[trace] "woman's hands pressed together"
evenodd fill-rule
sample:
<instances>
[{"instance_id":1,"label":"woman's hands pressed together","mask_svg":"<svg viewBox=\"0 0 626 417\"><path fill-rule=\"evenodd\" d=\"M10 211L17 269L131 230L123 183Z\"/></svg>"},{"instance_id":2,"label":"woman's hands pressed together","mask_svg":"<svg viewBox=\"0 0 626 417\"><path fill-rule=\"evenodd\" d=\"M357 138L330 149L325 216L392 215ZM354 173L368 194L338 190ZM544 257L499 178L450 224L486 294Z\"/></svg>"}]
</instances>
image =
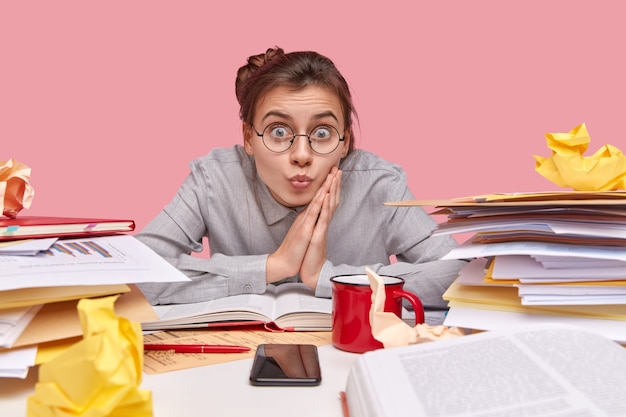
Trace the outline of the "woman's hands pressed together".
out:
<instances>
[{"instance_id":1,"label":"woman's hands pressed together","mask_svg":"<svg viewBox=\"0 0 626 417\"><path fill-rule=\"evenodd\" d=\"M327 258L327 236L328 226L340 201L341 180L342 172L337 167L333 167L324 182L318 190L304 211L299 214L278 249L268 257L266 275L268 284L300 273L301 280L311 288L315 290L321 269Z\"/></svg>"}]
</instances>

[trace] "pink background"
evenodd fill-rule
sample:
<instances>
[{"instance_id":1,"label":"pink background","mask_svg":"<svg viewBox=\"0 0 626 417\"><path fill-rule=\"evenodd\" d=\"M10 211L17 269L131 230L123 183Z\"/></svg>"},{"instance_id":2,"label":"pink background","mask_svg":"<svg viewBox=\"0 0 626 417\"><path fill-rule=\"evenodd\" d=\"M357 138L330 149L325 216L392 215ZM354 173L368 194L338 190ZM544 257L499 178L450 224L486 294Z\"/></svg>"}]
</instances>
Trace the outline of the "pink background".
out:
<instances>
[{"instance_id":1,"label":"pink background","mask_svg":"<svg viewBox=\"0 0 626 417\"><path fill-rule=\"evenodd\" d=\"M533 154L549 156L544 133L567 132L584 121L592 138L587 156L607 142L625 151L624 108L626 61L624 54L625 27L620 1L598 1L347 1L129 1L4 1L0 5L0 161L11 157L30 166L36 194L31 208L20 214L119 217L135 219L139 230L169 201L188 172L187 163L216 146L230 146L241 141L234 82L236 70L250 56L277 44L287 51L313 49L332 58L351 84L360 119L357 145L405 166L413 192L420 198L445 198L493 192L553 190L557 187L535 172Z\"/></svg>"}]
</instances>

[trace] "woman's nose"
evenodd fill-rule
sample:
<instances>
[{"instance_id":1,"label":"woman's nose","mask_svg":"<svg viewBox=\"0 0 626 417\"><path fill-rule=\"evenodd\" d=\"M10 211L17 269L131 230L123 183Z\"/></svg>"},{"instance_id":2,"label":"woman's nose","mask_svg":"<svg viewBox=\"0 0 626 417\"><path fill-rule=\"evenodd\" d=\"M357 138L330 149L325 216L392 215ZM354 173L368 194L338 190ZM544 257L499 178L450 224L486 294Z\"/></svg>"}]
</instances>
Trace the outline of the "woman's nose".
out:
<instances>
[{"instance_id":1,"label":"woman's nose","mask_svg":"<svg viewBox=\"0 0 626 417\"><path fill-rule=\"evenodd\" d=\"M291 158L293 162L299 165L306 165L310 163L313 157L313 152L311 147L309 141L308 135L302 134L298 134L294 136L294 142L291 148ZM301 138L301 140L297 139Z\"/></svg>"}]
</instances>

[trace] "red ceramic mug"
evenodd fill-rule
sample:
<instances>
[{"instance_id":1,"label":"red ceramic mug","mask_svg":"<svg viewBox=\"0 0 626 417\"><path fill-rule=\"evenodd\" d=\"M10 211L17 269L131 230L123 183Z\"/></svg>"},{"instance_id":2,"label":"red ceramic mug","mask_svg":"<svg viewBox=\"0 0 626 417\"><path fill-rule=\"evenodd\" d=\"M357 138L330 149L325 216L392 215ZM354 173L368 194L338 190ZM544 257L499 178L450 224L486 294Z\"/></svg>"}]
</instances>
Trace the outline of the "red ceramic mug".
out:
<instances>
[{"instance_id":1,"label":"red ceramic mug","mask_svg":"<svg viewBox=\"0 0 626 417\"><path fill-rule=\"evenodd\" d=\"M332 316L332 337L333 345L342 350L359 353L382 348L384 344L373 338L369 318L371 306L372 291L367 275L363 274L335 276L331 278L332 286L333 309ZM385 286L385 300L384 311L391 312L402 318L402 298L407 299L413 307L415 314L415 323L424 323L424 311L420 299L413 293L403 290L404 279L391 276L381 276Z\"/></svg>"}]
</instances>

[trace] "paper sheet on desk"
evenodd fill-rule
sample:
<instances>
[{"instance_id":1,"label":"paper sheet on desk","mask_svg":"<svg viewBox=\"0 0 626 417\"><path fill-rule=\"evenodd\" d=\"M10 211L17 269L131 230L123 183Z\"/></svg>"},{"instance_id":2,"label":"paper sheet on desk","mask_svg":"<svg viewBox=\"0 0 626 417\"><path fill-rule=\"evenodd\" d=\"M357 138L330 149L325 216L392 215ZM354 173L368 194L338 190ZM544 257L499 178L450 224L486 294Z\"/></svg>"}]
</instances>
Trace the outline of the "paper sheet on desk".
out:
<instances>
[{"instance_id":1,"label":"paper sheet on desk","mask_svg":"<svg viewBox=\"0 0 626 417\"><path fill-rule=\"evenodd\" d=\"M29 371L35 364L35 360L37 352L37 347L27 347L23 348L4 350L0 350L0 378L16 378L25 379L28 375Z\"/></svg>"},{"instance_id":2,"label":"paper sheet on desk","mask_svg":"<svg viewBox=\"0 0 626 417\"><path fill-rule=\"evenodd\" d=\"M39 287L0 291L0 305L2 309L18 307L24 307L44 304L72 300L125 293L130 291L130 287L125 284L113 284L109 285L94 285L74 286L52 287Z\"/></svg>"},{"instance_id":3,"label":"paper sheet on desk","mask_svg":"<svg viewBox=\"0 0 626 417\"><path fill-rule=\"evenodd\" d=\"M87 239L68 239L54 244L54 250L50 253L44 252L34 256L3 256L0 271L0 291L23 288L47 287L56 286L95 285L126 284L148 282L168 282L191 281L188 277L132 235L95 236Z\"/></svg>"},{"instance_id":4,"label":"paper sheet on desk","mask_svg":"<svg viewBox=\"0 0 626 417\"><path fill-rule=\"evenodd\" d=\"M75 337L81 335L81 328L78 314L76 309L78 300L65 301L45 304L12 346L19 347ZM115 304L115 311L118 315L137 322L153 320L157 317L152 307L138 288L134 285L130 285L130 291L119 296Z\"/></svg>"},{"instance_id":5,"label":"paper sheet on desk","mask_svg":"<svg viewBox=\"0 0 626 417\"><path fill-rule=\"evenodd\" d=\"M49 250L52 245L59 239L55 237L53 238L30 239L10 241L0 241L0 255L27 256L34 256L43 251Z\"/></svg>"},{"instance_id":6,"label":"paper sheet on desk","mask_svg":"<svg viewBox=\"0 0 626 417\"><path fill-rule=\"evenodd\" d=\"M10 348L27 327L42 306L40 305L34 305L32 306L18 307L12 308L0 309L0 348Z\"/></svg>"},{"instance_id":7,"label":"paper sheet on desk","mask_svg":"<svg viewBox=\"0 0 626 417\"><path fill-rule=\"evenodd\" d=\"M245 359L254 357L257 345L264 343L293 343L312 344L318 346L326 345L332 343L331 332L272 332L265 330L258 330L260 327L246 328L238 327L236 328L208 329L204 330L186 330L159 332L144 335L144 343L163 342L178 344L209 344L238 345L251 347L251 351L243 353L187 354L162 351L147 351L144 355L144 373L154 374Z\"/></svg>"},{"instance_id":8,"label":"paper sheet on desk","mask_svg":"<svg viewBox=\"0 0 626 417\"><path fill-rule=\"evenodd\" d=\"M443 299L447 300L450 308L455 307L477 308L522 313L531 313L562 316L569 316L602 319L626 321L626 305L587 305L565 306L523 306L519 297L517 288L510 286L478 285L472 285L472 283L481 284L484 278L485 258L478 258L471 261L460 270L458 277L443 294Z\"/></svg>"}]
</instances>

